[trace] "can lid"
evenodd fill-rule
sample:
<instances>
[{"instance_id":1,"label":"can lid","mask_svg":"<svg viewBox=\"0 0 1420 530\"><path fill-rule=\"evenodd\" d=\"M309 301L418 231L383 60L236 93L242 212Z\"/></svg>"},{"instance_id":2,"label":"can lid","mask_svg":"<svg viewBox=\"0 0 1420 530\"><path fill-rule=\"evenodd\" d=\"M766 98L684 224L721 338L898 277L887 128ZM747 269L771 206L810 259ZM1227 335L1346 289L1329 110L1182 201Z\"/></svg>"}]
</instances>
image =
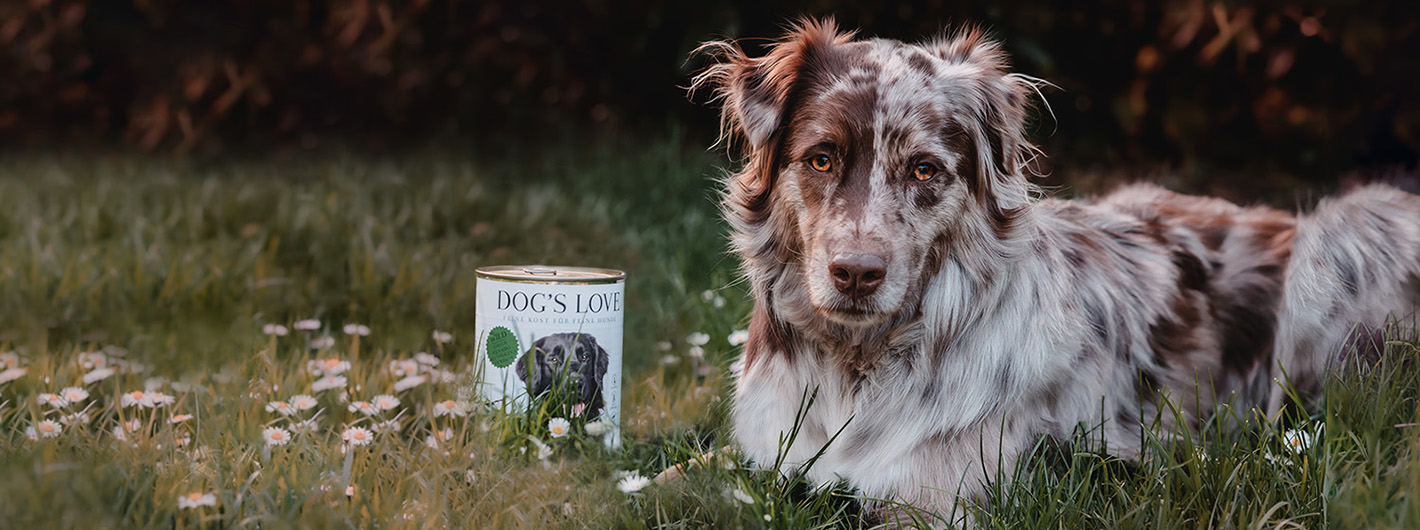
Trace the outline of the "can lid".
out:
<instances>
[{"instance_id":1,"label":"can lid","mask_svg":"<svg viewBox=\"0 0 1420 530\"><path fill-rule=\"evenodd\" d=\"M534 265L522 266L494 266L477 268L476 272L479 276L519 282L536 283L563 283L586 284L615 283L624 281L625 273L620 270L579 267Z\"/></svg>"}]
</instances>

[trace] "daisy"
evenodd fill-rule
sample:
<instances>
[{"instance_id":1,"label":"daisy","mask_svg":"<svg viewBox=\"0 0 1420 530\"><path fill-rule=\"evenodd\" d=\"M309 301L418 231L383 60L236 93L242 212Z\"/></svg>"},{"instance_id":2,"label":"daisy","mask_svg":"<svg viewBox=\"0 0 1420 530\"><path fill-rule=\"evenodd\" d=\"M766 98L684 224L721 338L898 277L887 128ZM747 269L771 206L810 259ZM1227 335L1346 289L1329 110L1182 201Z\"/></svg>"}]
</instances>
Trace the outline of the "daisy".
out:
<instances>
[{"instance_id":1,"label":"daisy","mask_svg":"<svg viewBox=\"0 0 1420 530\"><path fill-rule=\"evenodd\" d=\"M585 429L589 436L598 437L603 436L611 430L611 424L603 420L599 420L586 424Z\"/></svg>"},{"instance_id":2,"label":"daisy","mask_svg":"<svg viewBox=\"0 0 1420 530\"><path fill-rule=\"evenodd\" d=\"M617 488L624 493L630 493L637 492L647 486L650 482L648 478L641 476L637 471L631 471L618 481Z\"/></svg>"},{"instance_id":3,"label":"daisy","mask_svg":"<svg viewBox=\"0 0 1420 530\"><path fill-rule=\"evenodd\" d=\"M271 401L266 405L265 410L269 412L275 412L285 416L290 416L296 412L296 408L287 402L277 400L279 401Z\"/></svg>"},{"instance_id":4,"label":"daisy","mask_svg":"<svg viewBox=\"0 0 1420 530\"><path fill-rule=\"evenodd\" d=\"M402 392L419 386L426 382L427 378L422 375L415 375L406 377L395 383L394 388L395 392Z\"/></svg>"},{"instance_id":5,"label":"daisy","mask_svg":"<svg viewBox=\"0 0 1420 530\"><path fill-rule=\"evenodd\" d=\"M568 432L570 428L570 421L559 417L549 420L548 425L549 432L553 438L559 438L565 436Z\"/></svg>"},{"instance_id":6,"label":"daisy","mask_svg":"<svg viewBox=\"0 0 1420 530\"><path fill-rule=\"evenodd\" d=\"M318 402L314 397L304 394L301 394L290 397L289 405L301 411L307 411L317 406Z\"/></svg>"},{"instance_id":7,"label":"daisy","mask_svg":"<svg viewBox=\"0 0 1420 530\"><path fill-rule=\"evenodd\" d=\"M437 330L433 330L432 337L435 342L442 344L450 343L453 339L453 335L450 333Z\"/></svg>"},{"instance_id":8,"label":"daisy","mask_svg":"<svg viewBox=\"0 0 1420 530\"><path fill-rule=\"evenodd\" d=\"M88 398L90 394L82 388L76 387L66 387L60 391L59 395L69 403L78 403Z\"/></svg>"},{"instance_id":9,"label":"daisy","mask_svg":"<svg viewBox=\"0 0 1420 530\"><path fill-rule=\"evenodd\" d=\"M328 335L314 338L310 340L310 347L317 350L324 350L333 347L336 342L334 338Z\"/></svg>"},{"instance_id":10,"label":"daisy","mask_svg":"<svg viewBox=\"0 0 1420 530\"><path fill-rule=\"evenodd\" d=\"M686 338L686 342L694 346L703 346L707 344L710 338L708 334L696 331L689 334Z\"/></svg>"},{"instance_id":11,"label":"daisy","mask_svg":"<svg viewBox=\"0 0 1420 530\"><path fill-rule=\"evenodd\" d=\"M195 509L204 506L216 506L217 502L215 495L211 493L192 492L178 497L177 504L179 509Z\"/></svg>"},{"instance_id":12,"label":"daisy","mask_svg":"<svg viewBox=\"0 0 1420 530\"><path fill-rule=\"evenodd\" d=\"M731 496L744 504L751 505L755 503L755 499L742 489L740 488L736 488L731 492Z\"/></svg>"},{"instance_id":13,"label":"daisy","mask_svg":"<svg viewBox=\"0 0 1420 530\"><path fill-rule=\"evenodd\" d=\"M359 412L364 414L367 416L373 416L379 413L380 408L371 403L366 401L352 401L348 407L349 412Z\"/></svg>"},{"instance_id":14,"label":"daisy","mask_svg":"<svg viewBox=\"0 0 1420 530\"><path fill-rule=\"evenodd\" d=\"M661 357L661 363L666 366L677 364L680 360L679 356L669 354Z\"/></svg>"},{"instance_id":15,"label":"daisy","mask_svg":"<svg viewBox=\"0 0 1420 530\"><path fill-rule=\"evenodd\" d=\"M395 377L403 377L419 373L420 369L419 363L415 360L404 359L402 360L393 360L389 362L388 369Z\"/></svg>"},{"instance_id":16,"label":"daisy","mask_svg":"<svg viewBox=\"0 0 1420 530\"><path fill-rule=\"evenodd\" d=\"M705 353L703 347L699 346L691 346L688 350L687 354L692 358L699 360L704 359Z\"/></svg>"},{"instance_id":17,"label":"daisy","mask_svg":"<svg viewBox=\"0 0 1420 530\"><path fill-rule=\"evenodd\" d=\"M318 431L319 426L315 418L295 422L290 425L291 430L296 434L306 434Z\"/></svg>"},{"instance_id":18,"label":"daisy","mask_svg":"<svg viewBox=\"0 0 1420 530\"><path fill-rule=\"evenodd\" d=\"M95 369L85 374L82 378L82 383L88 385L109 378L117 372L114 368L105 368Z\"/></svg>"},{"instance_id":19,"label":"daisy","mask_svg":"<svg viewBox=\"0 0 1420 530\"><path fill-rule=\"evenodd\" d=\"M445 370L441 370L436 368L432 368L426 373L429 379L436 383L443 384L453 383L457 381L458 377L455 373Z\"/></svg>"},{"instance_id":20,"label":"daisy","mask_svg":"<svg viewBox=\"0 0 1420 530\"><path fill-rule=\"evenodd\" d=\"M749 335L748 330L735 330L726 338L731 346L739 346L744 344L748 341Z\"/></svg>"},{"instance_id":21,"label":"daisy","mask_svg":"<svg viewBox=\"0 0 1420 530\"><path fill-rule=\"evenodd\" d=\"M346 378L342 376L327 375L313 382L311 388L313 392L320 392L333 389L342 388L346 387Z\"/></svg>"},{"instance_id":22,"label":"daisy","mask_svg":"<svg viewBox=\"0 0 1420 530\"><path fill-rule=\"evenodd\" d=\"M434 432L434 436L439 440L443 441L447 441L452 439L454 435L454 432L451 428L447 427L443 429Z\"/></svg>"},{"instance_id":23,"label":"daisy","mask_svg":"<svg viewBox=\"0 0 1420 530\"><path fill-rule=\"evenodd\" d=\"M348 497L353 497L355 493L355 486L351 485L352 486L347 486L345 490L345 495Z\"/></svg>"},{"instance_id":24,"label":"daisy","mask_svg":"<svg viewBox=\"0 0 1420 530\"><path fill-rule=\"evenodd\" d=\"M82 369L89 370L107 367L110 361L105 354L100 352L85 352L79 354L77 360Z\"/></svg>"},{"instance_id":25,"label":"daisy","mask_svg":"<svg viewBox=\"0 0 1420 530\"><path fill-rule=\"evenodd\" d=\"M0 352L0 368L11 369L19 367L21 359L17 352L11 351L4 352Z\"/></svg>"},{"instance_id":26,"label":"daisy","mask_svg":"<svg viewBox=\"0 0 1420 530\"><path fill-rule=\"evenodd\" d=\"M17 367L15 368L10 368L0 372L0 384L8 383L8 382L16 380L26 375L28 368Z\"/></svg>"},{"instance_id":27,"label":"daisy","mask_svg":"<svg viewBox=\"0 0 1420 530\"><path fill-rule=\"evenodd\" d=\"M60 422L67 426L85 425L91 422L91 418L87 412L82 411L62 416L61 415Z\"/></svg>"},{"instance_id":28,"label":"daisy","mask_svg":"<svg viewBox=\"0 0 1420 530\"><path fill-rule=\"evenodd\" d=\"M175 401L175 397L157 391L147 392L146 396L150 401L151 404L146 406L155 407L173 404Z\"/></svg>"},{"instance_id":29,"label":"daisy","mask_svg":"<svg viewBox=\"0 0 1420 530\"><path fill-rule=\"evenodd\" d=\"M305 331L318 330L321 326L321 321L314 319L302 319L304 320L299 320L292 324L293 329Z\"/></svg>"},{"instance_id":30,"label":"daisy","mask_svg":"<svg viewBox=\"0 0 1420 530\"><path fill-rule=\"evenodd\" d=\"M547 460L553 452L552 448L540 440L528 435L528 439L533 443L537 450L537 455L538 460L543 461Z\"/></svg>"},{"instance_id":31,"label":"daisy","mask_svg":"<svg viewBox=\"0 0 1420 530\"><path fill-rule=\"evenodd\" d=\"M263 439L268 447L285 445L290 442L291 433L285 429L278 427L268 427L262 431Z\"/></svg>"},{"instance_id":32,"label":"daisy","mask_svg":"<svg viewBox=\"0 0 1420 530\"><path fill-rule=\"evenodd\" d=\"M169 420L169 424L176 424L185 422L193 418L193 416L189 414L180 414L172 416Z\"/></svg>"},{"instance_id":33,"label":"daisy","mask_svg":"<svg viewBox=\"0 0 1420 530\"><path fill-rule=\"evenodd\" d=\"M167 382L166 377L156 376L145 379L144 384L144 390L149 391L159 391Z\"/></svg>"},{"instance_id":34,"label":"daisy","mask_svg":"<svg viewBox=\"0 0 1420 530\"><path fill-rule=\"evenodd\" d=\"M1314 432L1305 430L1300 427L1286 431L1283 436L1283 444L1295 453L1301 453L1307 450L1314 442L1316 437L1320 435L1322 428L1319 424Z\"/></svg>"},{"instance_id":35,"label":"daisy","mask_svg":"<svg viewBox=\"0 0 1420 530\"><path fill-rule=\"evenodd\" d=\"M433 355L423 352L419 352L414 355L414 359L418 364L428 366L437 366L440 364L440 360Z\"/></svg>"},{"instance_id":36,"label":"daisy","mask_svg":"<svg viewBox=\"0 0 1420 530\"><path fill-rule=\"evenodd\" d=\"M386 394L382 394L374 397L371 401L374 405L382 411L387 411L392 410L400 405L400 400L394 396Z\"/></svg>"},{"instance_id":37,"label":"daisy","mask_svg":"<svg viewBox=\"0 0 1420 530\"><path fill-rule=\"evenodd\" d=\"M464 417L468 415L467 404L452 400L446 400L441 402L435 403L434 408L434 413L435 417L450 416L455 416Z\"/></svg>"},{"instance_id":38,"label":"daisy","mask_svg":"<svg viewBox=\"0 0 1420 530\"><path fill-rule=\"evenodd\" d=\"M122 395L121 400L121 405L124 407L131 407L135 406L148 407L152 406L152 402L148 395L143 391L133 391Z\"/></svg>"},{"instance_id":39,"label":"daisy","mask_svg":"<svg viewBox=\"0 0 1420 530\"><path fill-rule=\"evenodd\" d=\"M42 420L29 429L27 429L27 433L36 432L40 436L47 438L51 438L59 436L62 432L63 428L61 424L52 420Z\"/></svg>"},{"instance_id":40,"label":"daisy","mask_svg":"<svg viewBox=\"0 0 1420 530\"><path fill-rule=\"evenodd\" d=\"M343 328L344 333L348 335L367 336L370 334L370 330L367 326L359 324L345 324Z\"/></svg>"},{"instance_id":41,"label":"daisy","mask_svg":"<svg viewBox=\"0 0 1420 530\"><path fill-rule=\"evenodd\" d=\"M717 296L713 290L704 290L701 294L703 301L709 302L713 300L713 298Z\"/></svg>"},{"instance_id":42,"label":"daisy","mask_svg":"<svg viewBox=\"0 0 1420 530\"><path fill-rule=\"evenodd\" d=\"M313 375L319 376L323 375L327 376L338 375L348 371L351 367L351 363L337 358L331 358L327 359L315 359L307 362L307 370Z\"/></svg>"},{"instance_id":43,"label":"daisy","mask_svg":"<svg viewBox=\"0 0 1420 530\"><path fill-rule=\"evenodd\" d=\"M386 434L391 433L397 433L402 427L402 426L397 419L391 419L373 424L373 431Z\"/></svg>"},{"instance_id":44,"label":"daisy","mask_svg":"<svg viewBox=\"0 0 1420 530\"><path fill-rule=\"evenodd\" d=\"M262 327L262 332L267 335L276 336L285 336L290 332L285 326L277 324L267 324Z\"/></svg>"},{"instance_id":45,"label":"daisy","mask_svg":"<svg viewBox=\"0 0 1420 530\"><path fill-rule=\"evenodd\" d=\"M342 440L353 446L362 446L371 443L372 439L372 433L367 429L360 427L351 427L343 431L341 435Z\"/></svg>"},{"instance_id":46,"label":"daisy","mask_svg":"<svg viewBox=\"0 0 1420 530\"><path fill-rule=\"evenodd\" d=\"M69 404L64 397L58 394L50 393L42 393L37 396L36 401L41 405L49 405L52 407L57 409L65 407Z\"/></svg>"},{"instance_id":47,"label":"daisy","mask_svg":"<svg viewBox=\"0 0 1420 530\"><path fill-rule=\"evenodd\" d=\"M671 350L673 348L673 344L669 341L659 341L656 345L657 349L663 352Z\"/></svg>"}]
</instances>

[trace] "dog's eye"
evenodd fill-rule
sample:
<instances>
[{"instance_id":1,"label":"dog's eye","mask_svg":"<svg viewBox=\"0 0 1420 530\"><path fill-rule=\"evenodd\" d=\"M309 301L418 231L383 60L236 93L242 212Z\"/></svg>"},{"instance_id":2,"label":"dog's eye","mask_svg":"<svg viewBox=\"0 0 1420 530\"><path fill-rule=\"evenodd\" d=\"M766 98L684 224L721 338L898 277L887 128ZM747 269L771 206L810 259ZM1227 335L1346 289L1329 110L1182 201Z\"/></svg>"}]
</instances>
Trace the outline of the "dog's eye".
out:
<instances>
[{"instance_id":1,"label":"dog's eye","mask_svg":"<svg viewBox=\"0 0 1420 530\"><path fill-rule=\"evenodd\" d=\"M922 182L930 180L937 174L938 170L934 165L927 163L919 163L913 167L912 177L916 180Z\"/></svg>"},{"instance_id":2,"label":"dog's eye","mask_svg":"<svg viewBox=\"0 0 1420 530\"><path fill-rule=\"evenodd\" d=\"M833 168L832 160L826 155L819 154L809 159L810 166L816 171L821 172L827 172Z\"/></svg>"}]
</instances>

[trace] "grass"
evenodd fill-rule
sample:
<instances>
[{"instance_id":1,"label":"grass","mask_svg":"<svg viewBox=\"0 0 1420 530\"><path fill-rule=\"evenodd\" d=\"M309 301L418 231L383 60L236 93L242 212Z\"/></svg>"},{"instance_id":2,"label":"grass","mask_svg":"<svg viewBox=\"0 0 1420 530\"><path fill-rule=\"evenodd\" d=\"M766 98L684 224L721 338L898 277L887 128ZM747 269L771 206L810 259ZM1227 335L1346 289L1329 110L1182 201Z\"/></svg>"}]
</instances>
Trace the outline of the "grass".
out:
<instances>
[{"instance_id":1,"label":"grass","mask_svg":"<svg viewBox=\"0 0 1420 530\"><path fill-rule=\"evenodd\" d=\"M494 159L421 152L394 160L344 154L297 161L178 161L123 157L23 157L0 162L0 347L28 372L0 388L0 527L302 527L814 528L865 526L861 499L845 485L823 490L758 469L727 451L728 364L739 353L726 336L743 326L750 304L724 253L724 229L714 206L721 157L674 133L648 144L557 148ZM1222 428L1249 418L1219 415L1197 440L1151 440L1138 462L1105 456L1084 428L1067 445L1043 446L973 514L988 528L1143 528L1412 527L1419 516L1420 465L1415 336L1399 336L1377 369L1345 374L1332 383L1324 417L1297 419L1304 428L1327 422L1319 440L1294 451L1285 434L1266 427ZM554 411L473 410L466 416L436 415L438 403L470 400L474 267L518 263L578 264L628 270L624 446L609 451L576 423L567 437L553 437L547 428ZM617 486L628 471L648 477L714 449L716 454L675 481L624 494ZM308 360L334 357L351 362L345 390L313 391ZM440 363L420 368L429 381L399 392L390 365L425 351ZM82 409L90 417L52 438L28 439L25 429ZM176 398L159 408L123 407L121 395L147 386ZM266 410L269 402L311 393L319 405L292 418ZM393 418L399 423L366 446L350 446L340 436L349 427L371 428ZM36 402L37 395L83 385L90 396L62 409ZM400 405L371 417L351 411L347 401L397 395ZM314 414L316 428L270 448L263 442L265 428L293 429ZM89 353L101 352L117 373L84 386ZM323 329L269 337L262 328L317 318ZM213 493L215 506L179 509L179 495ZM691 332L709 334L703 357L688 354ZM369 336L346 335L347 322L368 325ZM310 339L330 336L328 349L310 348ZM432 340L435 329L453 334L450 344Z\"/></svg>"}]
</instances>

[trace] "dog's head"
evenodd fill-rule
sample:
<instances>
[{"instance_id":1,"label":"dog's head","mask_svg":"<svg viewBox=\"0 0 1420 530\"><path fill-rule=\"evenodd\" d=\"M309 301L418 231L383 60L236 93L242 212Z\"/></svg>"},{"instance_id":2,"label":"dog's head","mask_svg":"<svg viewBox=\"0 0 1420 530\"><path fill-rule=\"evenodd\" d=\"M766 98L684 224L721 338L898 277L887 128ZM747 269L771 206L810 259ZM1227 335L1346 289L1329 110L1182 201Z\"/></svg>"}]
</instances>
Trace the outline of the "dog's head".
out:
<instances>
[{"instance_id":1,"label":"dog's head","mask_svg":"<svg viewBox=\"0 0 1420 530\"><path fill-rule=\"evenodd\" d=\"M608 369L609 356L592 335L577 333L557 333L536 340L531 348L517 363L516 370L527 385L531 394L536 395L553 387L568 388L575 385L578 392L585 395L584 401L601 391L601 380Z\"/></svg>"},{"instance_id":2,"label":"dog's head","mask_svg":"<svg viewBox=\"0 0 1420 530\"><path fill-rule=\"evenodd\" d=\"M1032 191L1022 172L1031 149L1022 131L1031 79L1006 73L1007 62L999 46L975 30L918 45L883 39L853 41L852 34L839 32L832 21L799 23L763 57L749 57L733 42L711 42L701 47L718 61L695 79L695 87L712 86L722 101L725 135L743 140L745 167L730 178L724 207L734 228L734 248L745 260L750 280L778 281L785 265L792 267L817 314L849 327L880 322L912 308L922 284L949 259L978 259L979 254L1009 253L1009 238Z\"/></svg>"}]
</instances>

